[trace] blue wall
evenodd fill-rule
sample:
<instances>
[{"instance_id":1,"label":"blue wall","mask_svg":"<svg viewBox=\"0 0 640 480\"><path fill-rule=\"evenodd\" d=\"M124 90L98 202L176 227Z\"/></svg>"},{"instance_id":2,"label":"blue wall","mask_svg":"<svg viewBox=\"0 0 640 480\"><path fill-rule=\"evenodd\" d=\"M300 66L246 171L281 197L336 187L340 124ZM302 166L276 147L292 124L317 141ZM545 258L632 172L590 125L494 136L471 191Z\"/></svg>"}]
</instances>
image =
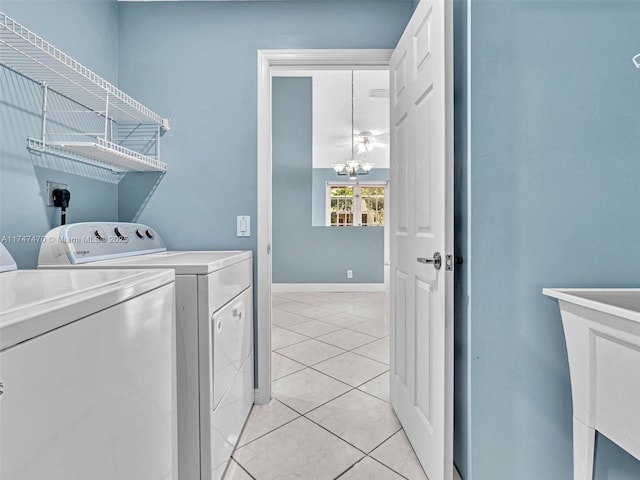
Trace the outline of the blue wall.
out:
<instances>
[{"instance_id":1,"label":"blue wall","mask_svg":"<svg viewBox=\"0 0 640 480\"><path fill-rule=\"evenodd\" d=\"M471 18L470 151L467 161L469 206L466 217L468 291L469 385L465 408L470 412L467 445L470 455L462 473L467 480L519 479L572 479L572 407L567 357L557 302L541 295L542 287L640 287L640 134L640 73L630 61L640 47L640 3L633 1L477 1L469 2ZM640 479L640 463L601 437L598 443L596 478L611 480Z\"/></svg>"},{"instance_id":2,"label":"blue wall","mask_svg":"<svg viewBox=\"0 0 640 480\"><path fill-rule=\"evenodd\" d=\"M273 242L273 283L383 283L383 229L372 227L339 228L323 227L313 227L311 223L312 203L312 87L311 78L273 78L273 206L272 220ZM346 269L353 269L353 279L346 279Z\"/></svg>"},{"instance_id":3,"label":"blue wall","mask_svg":"<svg viewBox=\"0 0 640 480\"><path fill-rule=\"evenodd\" d=\"M120 185L121 221L136 215L141 221L155 226L171 248L242 248L255 250L257 218L256 139L257 49L284 48L390 48L395 45L411 14L411 2L161 2L157 3L119 3L119 79L121 88L171 118L174 128L162 141L162 159L168 163L168 172L150 198L144 194L153 186L141 184L149 178L143 175L132 175ZM252 238L236 239L236 215L252 216Z\"/></svg>"},{"instance_id":4,"label":"blue wall","mask_svg":"<svg viewBox=\"0 0 640 480\"><path fill-rule=\"evenodd\" d=\"M117 219L118 185L101 181L104 171L68 162L47 155L35 156L26 150L26 137L40 138L42 91L38 85L15 74L4 68L0 68L0 233L3 242L22 269L36 267L40 243L32 241L25 241L15 237L42 235L59 224L59 209L47 206L46 180L66 183L72 195L67 217L69 222L96 220L112 221ZM2 0L2 11L111 82L117 82L117 0L78 0L58 1Z\"/></svg>"},{"instance_id":5,"label":"blue wall","mask_svg":"<svg viewBox=\"0 0 640 480\"><path fill-rule=\"evenodd\" d=\"M338 176L332 168L314 168L312 174L312 224L316 226L326 225L326 196L327 182L351 182L348 177ZM378 168L376 167L366 176L361 177L363 182L386 182L389 180L390 168Z\"/></svg>"}]
</instances>

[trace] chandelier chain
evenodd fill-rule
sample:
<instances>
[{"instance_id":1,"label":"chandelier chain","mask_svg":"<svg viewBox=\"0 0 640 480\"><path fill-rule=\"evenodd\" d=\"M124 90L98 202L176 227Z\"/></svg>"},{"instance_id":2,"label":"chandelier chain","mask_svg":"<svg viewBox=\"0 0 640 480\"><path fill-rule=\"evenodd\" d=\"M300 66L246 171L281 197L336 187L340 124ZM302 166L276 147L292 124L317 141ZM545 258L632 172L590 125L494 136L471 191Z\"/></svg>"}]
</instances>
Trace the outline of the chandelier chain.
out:
<instances>
[{"instance_id":1,"label":"chandelier chain","mask_svg":"<svg viewBox=\"0 0 640 480\"><path fill-rule=\"evenodd\" d=\"M356 160L355 137L355 101L354 72L352 68L351 73L351 159L345 162L332 164L332 166L338 175L347 175L350 179L355 180L358 175L367 175L375 165L370 162L364 163L360 160ZM365 137L365 142L367 141Z\"/></svg>"},{"instance_id":2,"label":"chandelier chain","mask_svg":"<svg viewBox=\"0 0 640 480\"><path fill-rule=\"evenodd\" d=\"M355 134L354 119L354 70L351 70L351 124L352 128L351 137L351 158L353 159L355 156L355 142L354 138Z\"/></svg>"}]
</instances>

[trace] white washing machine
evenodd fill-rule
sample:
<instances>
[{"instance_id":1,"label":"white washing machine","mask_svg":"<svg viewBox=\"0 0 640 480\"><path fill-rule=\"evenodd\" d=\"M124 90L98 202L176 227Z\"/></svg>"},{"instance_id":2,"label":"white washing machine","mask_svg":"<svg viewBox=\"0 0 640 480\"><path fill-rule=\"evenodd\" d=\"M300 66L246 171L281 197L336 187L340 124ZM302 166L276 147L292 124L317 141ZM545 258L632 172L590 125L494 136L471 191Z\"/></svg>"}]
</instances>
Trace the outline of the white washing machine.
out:
<instances>
[{"instance_id":1,"label":"white washing machine","mask_svg":"<svg viewBox=\"0 0 640 480\"><path fill-rule=\"evenodd\" d=\"M254 399L253 374L253 358L252 251L168 251L159 235L147 225L128 223L97 223L65 224L49 232L40 250L39 268L70 268L75 269L98 268L173 268L176 274L178 419L178 464L180 480L217 480L221 478L246 420Z\"/></svg>"},{"instance_id":2,"label":"white washing machine","mask_svg":"<svg viewBox=\"0 0 640 480\"><path fill-rule=\"evenodd\" d=\"M0 245L0 342L0 479L5 480L177 480L175 354L174 275L173 270L68 270L60 271L18 270L4 246Z\"/></svg>"}]
</instances>

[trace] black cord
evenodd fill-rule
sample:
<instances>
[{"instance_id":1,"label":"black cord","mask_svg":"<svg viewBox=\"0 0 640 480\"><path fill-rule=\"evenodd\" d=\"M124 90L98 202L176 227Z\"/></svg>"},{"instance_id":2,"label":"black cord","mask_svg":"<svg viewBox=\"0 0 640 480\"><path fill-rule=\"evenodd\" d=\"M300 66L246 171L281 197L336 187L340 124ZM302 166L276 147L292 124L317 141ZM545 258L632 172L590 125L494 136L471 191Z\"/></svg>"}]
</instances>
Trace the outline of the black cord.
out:
<instances>
[{"instance_id":1,"label":"black cord","mask_svg":"<svg viewBox=\"0 0 640 480\"><path fill-rule=\"evenodd\" d=\"M52 193L52 195L54 206L61 208L61 225L66 225L66 209L68 208L70 200L70 191L66 189L55 189Z\"/></svg>"}]
</instances>

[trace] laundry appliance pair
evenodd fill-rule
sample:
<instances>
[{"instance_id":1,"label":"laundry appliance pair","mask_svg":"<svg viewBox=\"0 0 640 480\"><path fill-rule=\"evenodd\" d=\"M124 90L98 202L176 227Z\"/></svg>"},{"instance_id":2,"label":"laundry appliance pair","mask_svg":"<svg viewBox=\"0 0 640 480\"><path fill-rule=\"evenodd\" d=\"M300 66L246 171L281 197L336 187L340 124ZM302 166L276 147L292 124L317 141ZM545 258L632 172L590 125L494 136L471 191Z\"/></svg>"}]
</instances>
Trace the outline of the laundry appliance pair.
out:
<instances>
[{"instance_id":1,"label":"laundry appliance pair","mask_svg":"<svg viewBox=\"0 0 640 480\"><path fill-rule=\"evenodd\" d=\"M159 379L168 362L175 367L175 374L163 380L167 388L174 382L175 402L172 406L177 418L173 433L178 442L165 457L170 458L177 451L177 477L170 466L166 466L167 476L140 475L131 477L105 474L104 479L127 478L220 480L252 406L254 397L253 369L252 251L169 251L156 231L143 224L90 222L64 225L49 231L41 246L37 270L31 276L47 277L63 291L70 282L79 290L91 290L90 277L113 283L122 280L121 294L110 297L113 302L137 293L134 278L148 285L148 296L138 295L140 307L131 311L124 301L113 306L119 311L118 325L125 329L130 325L129 338L123 331L120 340L131 339L131 344L92 345L96 351L113 348L111 358L122 348L130 348L144 366L153 357L137 346L138 330L150 335L156 323L170 318L175 326L170 349L165 351L155 365L150 363L146 377ZM10 346L7 342L15 325L6 306L12 304L3 298L2 313L2 351L25 340L20 335ZM124 374L123 378L105 377L99 381L116 398L122 381L136 382ZM154 298L155 282L171 283L171 291L160 299ZM140 403L141 417L156 411L170 412L167 405L144 405ZM127 449L125 440L116 445L132 456L144 455L131 443ZM4 422L7 393L2 401L3 435L7 430ZM24 287L27 291L42 280L29 279ZM42 303L41 314L45 318L47 309L56 307ZM55 330L60 322L52 322L49 327ZM127 463L120 462L118 468L127 469ZM58 361L58 354L52 355L52 364ZM4 381L6 392L13 391L6 385L12 382ZM156 465L165 465L166 459L158 460ZM17 271L16 275L26 277L25 271ZM48 475L32 478L58 478ZM66 480L80 477L60 476ZM18 417L27 412L16 410ZM76 392L85 394L79 385ZM29 335L41 335L30 330Z\"/></svg>"},{"instance_id":2,"label":"laundry appliance pair","mask_svg":"<svg viewBox=\"0 0 640 480\"><path fill-rule=\"evenodd\" d=\"M49 231L41 247L38 263L38 269L172 269L176 276L176 316L178 435L178 475L180 480L217 480L221 478L252 406L254 397L253 364L253 330L252 251L169 251L158 233L149 226L137 223L116 223L90 222L64 225Z\"/></svg>"}]
</instances>

